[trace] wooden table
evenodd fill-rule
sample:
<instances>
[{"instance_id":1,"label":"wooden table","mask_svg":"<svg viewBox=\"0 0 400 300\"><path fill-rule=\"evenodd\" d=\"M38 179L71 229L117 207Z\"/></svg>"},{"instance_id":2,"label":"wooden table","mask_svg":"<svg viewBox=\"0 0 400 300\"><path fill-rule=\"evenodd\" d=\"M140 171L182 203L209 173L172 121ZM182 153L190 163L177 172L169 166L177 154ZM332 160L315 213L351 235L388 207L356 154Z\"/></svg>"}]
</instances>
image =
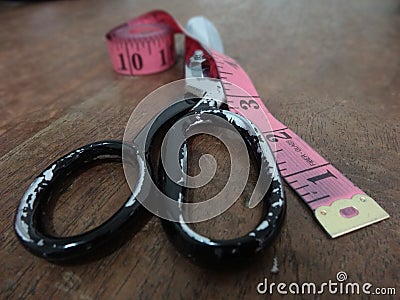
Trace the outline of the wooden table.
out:
<instances>
[{"instance_id":1,"label":"wooden table","mask_svg":"<svg viewBox=\"0 0 400 300\"><path fill-rule=\"evenodd\" d=\"M0 169L1 173L0 256L0 298L56 298L75 299L114 298L183 298L253 298L257 296L256 285L267 277L268 282L311 282L320 283L335 280L337 272L344 271L348 274L348 282L370 282L376 287L396 287L399 281L399 186L400 158L400 4L398 0L376 1L196 1L134 1L83 0L79 1L0 2ZM121 139L130 114L141 99L156 88L182 77L182 61L167 72L138 78L119 76L112 70L104 40L104 33L114 26L141 13L156 8L168 10L184 24L192 15L204 14L214 22L222 35L226 51L245 68L271 112L296 132L362 189L378 201L392 215L390 219L334 240L329 238L315 221L310 211L286 185L288 211L283 231L272 247L254 264L242 269L220 272L197 267L179 255L167 239L158 220L152 218L118 250L104 258L77 265L61 265L51 264L28 253L17 240L13 230L13 219L19 200L34 177L53 160L81 145L102 139ZM48 227L57 234L70 235L90 229L106 220L126 200L129 190L125 183L121 166L111 164L90 169L70 186L60 197L49 214ZM257 210L250 213L239 204L215 220L196 225L196 229L203 233L225 238L243 233L256 223ZM217 142L210 140L205 144L194 140L195 156L210 150L222 164L222 178L227 167L224 150ZM275 257L278 263L279 273L270 273ZM322 299L331 297L326 291Z\"/></svg>"}]
</instances>

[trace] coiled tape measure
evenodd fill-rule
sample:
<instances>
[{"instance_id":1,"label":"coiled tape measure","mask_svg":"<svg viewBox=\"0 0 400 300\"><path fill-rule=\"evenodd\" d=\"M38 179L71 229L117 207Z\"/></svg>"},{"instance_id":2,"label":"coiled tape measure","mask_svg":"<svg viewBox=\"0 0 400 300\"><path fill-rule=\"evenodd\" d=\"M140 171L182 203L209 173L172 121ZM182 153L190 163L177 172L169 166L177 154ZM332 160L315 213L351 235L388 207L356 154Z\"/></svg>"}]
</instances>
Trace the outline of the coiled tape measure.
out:
<instances>
[{"instance_id":1,"label":"coiled tape measure","mask_svg":"<svg viewBox=\"0 0 400 300\"><path fill-rule=\"evenodd\" d=\"M224 89L227 102L234 111L244 116L256 124L270 144L275 148L274 154L281 175L290 186L301 198L313 212L316 218L331 237L334 238L385 219L389 216L375 201L354 184L330 163L326 160L290 129L279 121L268 111L246 73L235 60L212 49L207 49L187 33L183 29L173 17L164 11L156 10L142 15L115 28L106 35L109 50L113 67L116 72L126 75L140 75L156 73L167 69L174 65L176 58L174 42L174 34L179 33L185 34L185 63L189 60L195 49L203 49L205 57L209 62L210 66L209 76L221 79ZM272 128L265 128L264 116L267 116ZM238 89L232 88L235 84L248 93L245 94Z\"/></svg>"}]
</instances>

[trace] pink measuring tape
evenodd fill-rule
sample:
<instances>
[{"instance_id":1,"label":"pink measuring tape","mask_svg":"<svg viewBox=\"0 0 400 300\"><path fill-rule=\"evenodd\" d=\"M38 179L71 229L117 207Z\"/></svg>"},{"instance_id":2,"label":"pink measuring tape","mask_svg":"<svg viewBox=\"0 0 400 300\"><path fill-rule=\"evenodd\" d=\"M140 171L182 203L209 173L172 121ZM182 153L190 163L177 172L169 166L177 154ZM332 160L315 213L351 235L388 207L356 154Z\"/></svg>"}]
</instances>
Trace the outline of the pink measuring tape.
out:
<instances>
[{"instance_id":1,"label":"pink measuring tape","mask_svg":"<svg viewBox=\"0 0 400 300\"><path fill-rule=\"evenodd\" d=\"M262 101L248 76L238 63L226 55L207 49L187 33L172 16L165 12L157 10L147 13L129 21L111 30L106 36L113 67L116 72L126 75L141 75L161 72L171 67L176 61L174 38L175 33L185 33L185 62L191 57L195 50L201 49L210 65L210 77L221 79L225 92L227 102L232 110L244 116L253 122L265 136L274 152L277 164L282 177L312 210L316 218L332 238L336 237L385 219L389 216L374 200L357 187L289 128L276 119L268 110ZM272 128L267 128L265 120L266 115ZM236 85L243 89L247 94L237 89L231 87Z\"/></svg>"}]
</instances>

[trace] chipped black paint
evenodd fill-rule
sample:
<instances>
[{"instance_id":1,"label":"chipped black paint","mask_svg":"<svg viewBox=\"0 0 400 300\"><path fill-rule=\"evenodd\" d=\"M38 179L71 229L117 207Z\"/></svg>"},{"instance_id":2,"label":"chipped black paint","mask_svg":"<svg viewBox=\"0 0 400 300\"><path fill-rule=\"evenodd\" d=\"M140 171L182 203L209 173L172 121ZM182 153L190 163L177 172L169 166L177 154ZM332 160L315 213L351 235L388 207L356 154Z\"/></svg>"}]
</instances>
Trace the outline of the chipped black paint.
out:
<instances>
[{"instance_id":1,"label":"chipped black paint","mask_svg":"<svg viewBox=\"0 0 400 300\"><path fill-rule=\"evenodd\" d=\"M89 231L75 236L67 237L56 237L46 232L42 223L41 216L50 199L51 195L57 193L61 186L61 183L68 178L76 177L82 169L98 163L114 161L121 162L122 156L122 147L125 146L132 152L132 155L136 155L136 150L118 141L101 141L79 148L59 159L43 171L34 181L28 189L21 200L15 219L15 231L20 241L29 251L38 256L46 259L50 261L67 261L76 259L90 254L111 243L115 235L122 231L133 216L137 215L142 208L139 202L135 201L129 206L123 206L107 221L98 227Z\"/></svg>"},{"instance_id":2,"label":"chipped black paint","mask_svg":"<svg viewBox=\"0 0 400 300\"><path fill-rule=\"evenodd\" d=\"M179 217L180 222L162 220L163 226L169 238L182 254L196 262L211 265L232 265L253 259L256 255L269 246L278 233L284 219L286 207L282 185L278 173L271 174L270 170L275 164L267 143L256 127L243 117L225 110L218 109L220 103L207 99L190 99L175 103L167 108L145 127L134 140L135 148L117 141L103 141L87 145L64 156L44 170L33 182L21 200L15 219L15 231L22 244L33 254L51 261L68 261L85 257L100 249L107 247L114 235L123 233L126 224L139 215L142 207L135 198L141 191L141 186L134 190L124 205L107 221L93 230L71 237L55 237L46 232L39 217L48 203L50 196L59 190L61 181L78 175L78 171L96 162L113 161L122 162L122 148L126 146L131 156L142 162L139 166L146 164L147 168L140 167L140 179L145 182L151 178L166 195L178 201L185 201L184 188L171 181L161 166L155 172L152 160L153 142L156 137L164 133L179 119L189 115L200 116L205 113L217 115L229 122L238 130L246 144L259 172L273 176L268 192L263 198L264 210L262 218L256 228L244 236L229 240L212 240L196 233ZM187 144L181 147L181 166L185 171L187 160ZM268 166L261 170L260 165ZM163 165L160 159L159 166ZM151 198L151 193L146 196Z\"/></svg>"},{"instance_id":3,"label":"chipped black paint","mask_svg":"<svg viewBox=\"0 0 400 300\"><path fill-rule=\"evenodd\" d=\"M195 232L184 222L182 214L179 217L180 223L162 219L163 227L169 238L182 254L196 263L213 267L219 267L234 266L239 263L244 263L250 261L271 244L282 226L286 210L286 204L282 184L272 154L266 141L258 132L256 127L243 117L228 111L198 105L195 111L190 112L185 116L193 114L200 116L205 113L218 116L231 123L241 135L246 144L259 172L267 172L272 181L267 193L262 200L264 207L262 218L256 227L244 236L228 240L211 239ZM178 201L185 202L185 189L171 180L167 175L164 169L160 167L159 172L161 188L166 195ZM188 154L186 143L181 147L180 162L186 162ZM275 174L270 173L271 167L275 167ZM268 167L263 169L259 168L263 164ZM186 173L186 166L182 164L181 166Z\"/></svg>"}]
</instances>

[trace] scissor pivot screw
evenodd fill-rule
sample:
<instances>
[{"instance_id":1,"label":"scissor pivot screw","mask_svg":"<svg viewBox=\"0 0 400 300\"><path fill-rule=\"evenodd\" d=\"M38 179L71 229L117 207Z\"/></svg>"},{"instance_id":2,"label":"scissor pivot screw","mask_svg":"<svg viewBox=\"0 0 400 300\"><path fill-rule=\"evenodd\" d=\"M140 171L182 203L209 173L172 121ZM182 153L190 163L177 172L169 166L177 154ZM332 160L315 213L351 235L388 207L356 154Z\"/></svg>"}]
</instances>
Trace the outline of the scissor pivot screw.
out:
<instances>
[{"instance_id":1,"label":"scissor pivot screw","mask_svg":"<svg viewBox=\"0 0 400 300\"><path fill-rule=\"evenodd\" d=\"M203 63L207 62L206 61L205 57L204 59L204 54L202 50L199 49L194 52L194 54L190 57L189 66L189 67L191 74L190 78L191 77L204 77Z\"/></svg>"}]
</instances>

